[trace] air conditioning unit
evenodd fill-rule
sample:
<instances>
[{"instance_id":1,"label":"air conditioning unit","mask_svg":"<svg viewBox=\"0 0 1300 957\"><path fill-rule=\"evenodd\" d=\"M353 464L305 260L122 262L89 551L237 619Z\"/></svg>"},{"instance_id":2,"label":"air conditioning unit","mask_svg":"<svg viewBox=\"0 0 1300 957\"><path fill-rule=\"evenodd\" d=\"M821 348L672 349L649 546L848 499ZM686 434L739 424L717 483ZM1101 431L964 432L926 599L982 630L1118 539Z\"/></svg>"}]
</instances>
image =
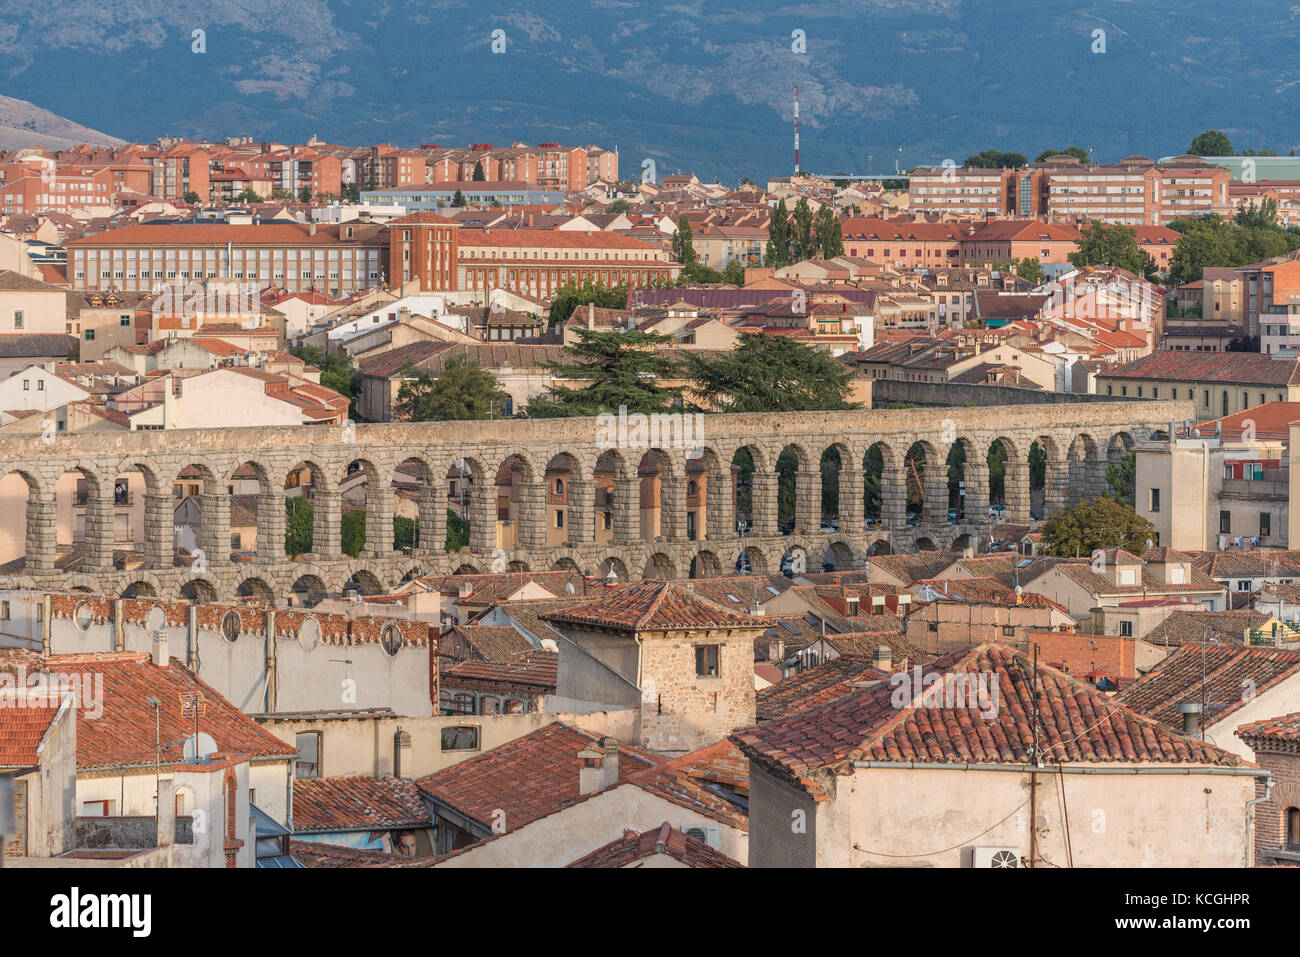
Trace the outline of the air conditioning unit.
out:
<instances>
[{"instance_id":1,"label":"air conditioning unit","mask_svg":"<svg viewBox=\"0 0 1300 957\"><path fill-rule=\"evenodd\" d=\"M1021 868L1021 858L1020 849L1016 847L1000 846L976 846L967 849L968 860L967 866L973 868Z\"/></svg>"},{"instance_id":2,"label":"air conditioning unit","mask_svg":"<svg viewBox=\"0 0 1300 957\"><path fill-rule=\"evenodd\" d=\"M719 834L717 826L709 825L692 825L679 828L687 836L703 842L715 850L720 850Z\"/></svg>"}]
</instances>

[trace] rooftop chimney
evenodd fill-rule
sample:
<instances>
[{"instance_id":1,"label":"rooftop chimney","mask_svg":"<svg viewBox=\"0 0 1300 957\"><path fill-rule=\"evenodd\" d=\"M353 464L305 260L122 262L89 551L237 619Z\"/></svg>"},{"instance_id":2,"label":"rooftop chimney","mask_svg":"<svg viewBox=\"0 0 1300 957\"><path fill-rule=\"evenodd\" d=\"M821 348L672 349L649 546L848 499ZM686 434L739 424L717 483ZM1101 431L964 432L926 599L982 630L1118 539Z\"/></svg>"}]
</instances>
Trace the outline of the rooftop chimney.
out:
<instances>
[{"instance_id":1,"label":"rooftop chimney","mask_svg":"<svg viewBox=\"0 0 1300 957\"><path fill-rule=\"evenodd\" d=\"M586 320L586 328L593 331L595 327L594 302L588 304Z\"/></svg>"},{"instance_id":2,"label":"rooftop chimney","mask_svg":"<svg viewBox=\"0 0 1300 957\"><path fill-rule=\"evenodd\" d=\"M602 787L612 787L618 783L619 767L619 754L617 741L611 737L603 737L600 743L604 752Z\"/></svg>"},{"instance_id":3,"label":"rooftop chimney","mask_svg":"<svg viewBox=\"0 0 1300 957\"><path fill-rule=\"evenodd\" d=\"M882 644L877 646L873 655L873 667L878 670L887 672L892 670L892 653L890 647Z\"/></svg>"},{"instance_id":4,"label":"rooftop chimney","mask_svg":"<svg viewBox=\"0 0 1300 957\"><path fill-rule=\"evenodd\" d=\"M308 227L308 236L316 236L317 227L316 223L313 220Z\"/></svg>"},{"instance_id":5,"label":"rooftop chimney","mask_svg":"<svg viewBox=\"0 0 1300 957\"><path fill-rule=\"evenodd\" d=\"M1176 712L1183 716L1183 730L1186 735L1201 735L1200 717L1203 709L1201 702L1184 702L1177 705Z\"/></svg>"},{"instance_id":6,"label":"rooftop chimney","mask_svg":"<svg viewBox=\"0 0 1300 957\"><path fill-rule=\"evenodd\" d=\"M169 649L167 636L165 630L160 629L154 636L152 644L152 662L155 666L167 668L169 664Z\"/></svg>"}]
</instances>

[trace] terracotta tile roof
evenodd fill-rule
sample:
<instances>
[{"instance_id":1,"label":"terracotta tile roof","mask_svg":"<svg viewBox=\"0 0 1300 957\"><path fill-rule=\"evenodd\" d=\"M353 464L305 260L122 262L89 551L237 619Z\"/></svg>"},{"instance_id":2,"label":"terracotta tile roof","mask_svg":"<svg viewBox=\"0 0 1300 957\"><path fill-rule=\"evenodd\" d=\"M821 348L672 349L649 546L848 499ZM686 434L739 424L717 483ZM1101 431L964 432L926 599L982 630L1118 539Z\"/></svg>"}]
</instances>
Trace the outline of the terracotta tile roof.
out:
<instances>
[{"instance_id":1,"label":"terracotta tile roof","mask_svg":"<svg viewBox=\"0 0 1300 957\"><path fill-rule=\"evenodd\" d=\"M37 766L40 761L39 749L60 710L60 702L50 700L45 694L40 697L40 703L27 701L17 696L9 697L0 691L0 768L16 768Z\"/></svg>"},{"instance_id":2,"label":"terracotta tile roof","mask_svg":"<svg viewBox=\"0 0 1300 957\"><path fill-rule=\"evenodd\" d=\"M1046 573L1058 572L1067 576L1094 595L1173 595L1184 593L1223 592L1224 586L1193 566L1188 577L1188 582L1181 584L1169 584L1161 581L1155 569L1142 565L1141 583L1133 585L1116 585L1104 576L1094 571L1088 562L1078 561L1062 561L1052 566Z\"/></svg>"},{"instance_id":3,"label":"terracotta tile roof","mask_svg":"<svg viewBox=\"0 0 1300 957\"><path fill-rule=\"evenodd\" d=\"M870 658L858 656L841 656L785 678L779 682L756 693L756 718L760 723L780 719L825 704L853 691L855 682L886 681L890 675L874 668Z\"/></svg>"},{"instance_id":4,"label":"terracotta tile roof","mask_svg":"<svg viewBox=\"0 0 1300 957\"><path fill-rule=\"evenodd\" d=\"M1283 650L1270 647L1222 646L1210 644L1185 644L1163 660L1143 678L1116 696L1121 703L1172 728L1182 729L1183 720L1176 707L1183 702L1199 702L1205 705L1203 725L1216 723L1276 685L1300 672L1300 652Z\"/></svg>"},{"instance_id":5,"label":"terracotta tile roof","mask_svg":"<svg viewBox=\"0 0 1300 957\"><path fill-rule=\"evenodd\" d=\"M290 840L290 855L306 868L330 868L383 866L394 860L395 855L375 850L364 850L312 841Z\"/></svg>"},{"instance_id":6,"label":"terracotta tile roof","mask_svg":"<svg viewBox=\"0 0 1300 957\"><path fill-rule=\"evenodd\" d=\"M676 581L648 581L609 590L609 594L593 600L578 602L547 615L547 620L559 623L593 624L628 631L681 630L699 628L766 628L767 622L764 618L734 612L698 595L688 586Z\"/></svg>"},{"instance_id":7,"label":"terracotta tile roof","mask_svg":"<svg viewBox=\"0 0 1300 957\"><path fill-rule=\"evenodd\" d=\"M353 229L352 238L343 238L341 224L316 224L315 233L311 232L309 225L276 221L251 225L183 223L157 223L131 224L66 242L64 247L137 246L195 246L214 247L234 243L238 245L297 246L309 245L374 246L385 244L379 225L368 226L352 223L347 225Z\"/></svg>"},{"instance_id":8,"label":"terracotta tile roof","mask_svg":"<svg viewBox=\"0 0 1300 957\"><path fill-rule=\"evenodd\" d=\"M1033 664L1027 656L1005 645L984 643L921 667L923 687L928 674L938 673L945 683L961 675L998 680L994 714L985 718L977 701L926 704L918 691L901 707L895 705L893 680L763 725L735 732L730 738L754 761L819 797L828 796L820 771L848 772L854 761L1029 764L1033 741ZM1060 671L1039 664L1039 744L1048 761L1239 765L1238 756L1170 731Z\"/></svg>"},{"instance_id":9,"label":"terracotta tile roof","mask_svg":"<svg viewBox=\"0 0 1300 957\"><path fill-rule=\"evenodd\" d=\"M584 799L579 790L580 750L599 746L600 738L557 722L419 780L419 788L439 802L476 821L485 828L492 827L494 811L503 811L508 832ZM619 782L625 782L634 774L660 762L651 754L619 743Z\"/></svg>"},{"instance_id":10,"label":"terracotta tile roof","mask_svg":"<svg viewBox=\"0 0 1300 957\"><path fill-rule=\"evenodd\" d=\"M533 649L532 645L518 630L511 626L493 626L477 624L460 625L453 629L485 662L508 662Z\"/></svg>"},{"instance_id":11,"label":"terracotta tile roof","mask_svg":"<svg viewBox=\"0 0 1300 957\"><path fill-rule=\"evenodd\" d=\"M1289 714L1246 724L1237 728L1235 734L1251 745L1253 749L1260 750L1260 744L1289 745L1291 750L1300 744L1300 712L1294 712Z\"/></svg>"},{"instance_id":12,"label":"terracotta tile roof","mask_svg":"<svg viewBox=\"0 0 1300 957\"><path fill-rule=\"evenodd\" d=\"M20 291L58 293L64 293L63 289L49 284L36 279L30 278L12 270L0 269L0 291Z\"/></svg>"},{"instance_id":13,"label":"terracotta tile roof","mask_svg":"<svg viewBox=\"0 0 1300 957\"><path fill-rule=\"evenodd\" d=\"M962 557L962 553L919 552L910 554L873 555L869 557L868 567L873 570L877 569L909 585L918 580L934 578Z\"/></svg>"},{"instance_id":14,"label":"terracotta tile roof","mask_svg":"<svg viewBox=\"0 0 1300 957\"><path fill-rule=\"evenodd\" d=\"M1245 352L1210 353L1178 350L1159 350L1132 362L1110 367L1099 374L1103 378L1151 379L1179 382L1211 381L1218 383L1281 386L1300 383L1300 366L1295 359L1278 359L1268 354Z\"/></svg>"},{"instance_id":15,"label":"terracotta tile roof","mask_svg":"<svg viewBox=\"0 0 1300 957\"><path fill-rule=\"evenodd\" d=\"M639 866L639 862L656 854L666 854L692 867L705 868L739 868L743 865L713 849L709 845L673 828L670 823L664 822L660 827L651 829L639 834L630 830L624 832L623 836L568 864L568 868L619 868Z\"/></svg>"},{"instance_id":16,"label":"terracotta tile roof","mask_svg":"<svg viewBox=\"0 0 1300 957\"><path fill-rule=\"evenodd\" d=\"M103 715L92 719L84 705L77 712L77 765L79 770L121 766L153 766L155 762L155 710L145 699L152 697L160 702L161 761L164 767L182 761L182 744L195 728L192 715L182 713L182 698L201 694L204 709L199 718L199 730L212 736L221 752L250 755L254 758L288 758L296 755L296 748L273 736L173 658L167 668L154 667L149 655L124 652L103 653L55 656L44 659L44 668L53 673L77 677L83 689L102 683Z\"/></svg>"},{"instance_id":17,"label":"terracotta tile roof","mask_svg":"<svg viewBox=\"0 0 1300 957\"><path fill-rule=\"evenodd\" d=\"M631 779L632 783L671 802L743 831L748 831L749 762L730 741L722 741L637 773ZM727 794L739 800L728 799Z\"/></svg>"},{"instance_id":18,"label":"terracotta tile roof","mask_svg":"<svg viewBox=\"0 0 1300 957\"><path fill-rule=\"evenodd\" d=\"M540 694L550 694L555 692L558 670L558 652L541 649L534 649L530 647L528 651L506 662L471 660L462 661L440 671L443 687L450 689L498 685L518 686L531 689Z\"/></svg>"},{"instance_id":19,"label":"terracotta tile roof","mask_svg":"<svg viewBox=\"0 0 1300 957\"><path fill-rule=\"evenodd\" d=\"M1234 414L1203 422L1194 426L1193 437L1208 437L1217 436L1232 439L1241 439L1246 430L1250 428L1252 437L1257 440L1274 440L1289 441L1289 424L1300 419L1300 402L1271 401Z\"/></svg>"},{"instance_id":20,"label":"terracotta tile roof","mask_svg":"<svg viewBox=\"0 0 1300 957\"><path fill-rule=\"evenodd\" d=\"M426 826L431 825L431 816L414 781L399 778L358 776L337 778L295 778L293 785L293 818L295 832L347 831Z\"/></svg>"},{"instance_id":21,"label":"terracotta tile roof","mask_svg":"<svg viewBox=\"0 0 1300 957\"><path fill-rule=\"evenodd\" d=\"M1149 644L1165 646L1204 642L1212 638L1235 643L1240 645L1246 642L1246 632L1263 627L1272 617L1267 614L1247 609L1224 611L1208 611L1201 607L1175 611L1143 636L1143 640Z\"/></svg>"}]
</instances>

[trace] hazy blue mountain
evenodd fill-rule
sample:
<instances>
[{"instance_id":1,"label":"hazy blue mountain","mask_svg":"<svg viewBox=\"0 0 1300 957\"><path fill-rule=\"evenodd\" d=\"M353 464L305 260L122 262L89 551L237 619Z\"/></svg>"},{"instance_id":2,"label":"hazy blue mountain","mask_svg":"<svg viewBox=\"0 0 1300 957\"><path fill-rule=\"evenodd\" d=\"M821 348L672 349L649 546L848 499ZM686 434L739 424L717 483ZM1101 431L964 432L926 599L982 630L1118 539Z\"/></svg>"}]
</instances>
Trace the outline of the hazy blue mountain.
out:
<instances>
[{"instance_id":1,"label":"hazy blue mountain","mask_svg":"<svg viewBox=\"0 0 1300 957\"><path fill-rule=\"evenodd\" d=\"M300 142L313 132L332 142L464 145L470 141L598 143L621 148L623 175L634 176L644 157L655 157L660 175L680 170L728 180L786 173L792 167L791 90L800 84L803 168L814 171L866 170L870 154L876 171L963 157L985 147L1029 154L1070 144L1096 148L1096 159L1179 153L1205 127L1226 129L1239 147L1267 146L1285 154L1300 142L1293 120L1300 97L1300 7L1263 0L1182 0L1178 4L1128 0L885 0L633 2L629 0L536 0L490 4L473 0L206 0L0 0L0 93L32 102L74 122L127 139L152 139L161 133L210 138L235 133ZM206 53L192 53L194 29L206 30ZM492 31L505 30L506 53L492 53ZM791 52L794 29L806 33L806 54ZM1105 53L1094 53L1094 30L1105 30Z\"/></svg>"}]
</instances>

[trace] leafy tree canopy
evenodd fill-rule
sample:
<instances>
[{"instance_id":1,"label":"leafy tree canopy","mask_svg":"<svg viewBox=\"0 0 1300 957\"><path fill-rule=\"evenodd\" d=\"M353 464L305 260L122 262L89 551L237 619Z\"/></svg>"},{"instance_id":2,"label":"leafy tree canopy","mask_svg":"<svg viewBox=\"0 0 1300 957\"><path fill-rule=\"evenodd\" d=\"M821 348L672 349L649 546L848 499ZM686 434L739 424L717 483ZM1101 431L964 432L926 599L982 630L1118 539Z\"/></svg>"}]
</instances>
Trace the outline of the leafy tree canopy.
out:
<instances>
[{"instance_id":1,"label":"leafy tree canopy","mask_svg":"<svg viewBox=\"0 0 1300 957\"><path fill-rule=\"evenodd\" d=\"M602 282L595 282L588 279L580 283L570 280L553 292L547 326L553 326L567 321L577 307L592 304L599 308L624 308L628 301L629 288L627 284L610 285Z\"/></svg>"},{"instance_id":2,"label":"leafy tree canopy","mask_svg":"<svg viewBox=\"0 0 1300 957\"><path fill-rule=\"evenodd\" d=\"M1141 517L1130 507L1105 496L1082 502L1072 508L1055 514L1044 522L1041 528L1043 536L1042 547L1044 554L1072 557L1089 557L1096 549L1122 548L1139 555L1146 549L1148 541L1153 541L1155 532L1152 524Z\"/></svg>"},{"instance_id":3,"label":"leafy tree canopy","mask_svg":"<svg viewBox=\"0 0 1300 957\"><path fill-rule=\"evenodd\" d=\"M502 414L508 397L494 376L471 361L466 355L458 354L448 360L441 375L435 379L425 372L408 371L410 377L399 389L396 406L397 416L409 421L477 420L499 418Z\"/></svg>"},{"instance_id":4,"label":"leafy tree canopy","mask_svg":"<svg viewBox=\"0 0 1300 957\"><path fill-rule=\"evenodd\" d=\"M741 335L737 349L717 357L692 355L687 358L687 373L695 384L690 390L702 403L720 412L777 412L839 410L857 408L848 398L852 384L852 371L820 350L789 338L748 333Z\"/></svg>"},{"instance_id":5,"label":"leafy tree canopy","mask_svg":"<svg viewBox=\"0 0 1300 957\"><path fill-rule=\"evenodd\" d=\"M1066 155L1074 157L1083 163L1087 163L1089 159L1089 155L1087 150L1077 146L1071 145L1061 150L1045 150L1036 157L1034 163L1040 163L1050 156L1057 155Z\"/></svg>"},{"instance_id":6,"label":"leafy tree canopy","mask_svg":"<svg viewBox=\"0 0 1300 957\"><path fill-rule=\"evenodd\" d=\"M1137 242L1135 230L1130 226L1094 222L1082 231L1077 250L1068 254L1069 263L1077 267L1106 265L1124 269L1151 279L1156 273L1155 263Z\"/></svg>"},{"instance_id":7,"label":"leafy tree canopy","mask_svg":"<svg viewBox=\"0 0 1300 957\"><path fill-rule=\"evenodd\" d=\"M1027 158L1022 154L1011 152L1004 152L991 149L986 149L965 158L963 166L973 168L1004 169L1013 169L1022 167L1027 164Z\"/></svg>"},{"instance_id":8,"label":"leafy tree canopy","mask_svg":"<svg viewBox=\"0 0 1300 957\"><path fill-rule=\"evenodd\" d=\"M1232 146L1229 137L1223 132L1216 130L1207 130L1194 138L1186 153L1199 156L1229 156L1234 155Z\"/></svg>"},{"instance_id":9,"label":"leafy tree canopy","mask_svg":"<svg viewBox=\"0 0 1300 957\"><path fill-rule=\"evenodd\" d=\"M566 359L546 364L546 368L559 379L574 381L575 387L555 386L549 395L538 396L529 401L525 413L530 417L541 418L575 416L593 416L603 413L617 414L623 405L629 413L668 413L682 406L683 386L660 386L660 380L681 378L680 362L656 347L673 343L671 336L638 330L607 332L580 328L576 330L578 341L565 349Z\"/></svg>"}]
</instances>

